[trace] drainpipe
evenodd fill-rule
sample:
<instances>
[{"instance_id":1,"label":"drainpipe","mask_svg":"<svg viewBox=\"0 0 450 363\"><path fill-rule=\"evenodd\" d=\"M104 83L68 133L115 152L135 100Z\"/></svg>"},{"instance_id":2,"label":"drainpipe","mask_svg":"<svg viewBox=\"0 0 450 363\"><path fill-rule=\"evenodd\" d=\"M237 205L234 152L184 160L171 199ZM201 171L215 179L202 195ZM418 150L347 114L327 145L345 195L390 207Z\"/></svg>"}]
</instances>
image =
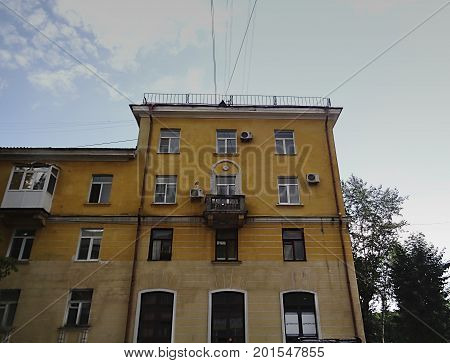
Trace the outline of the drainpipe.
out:
<instances>
[{"instance_id":1,"label":"drainpipe","mask_svg":"<svg viewBox=\"0 0 450 363\"><path fill-rule=\"evenodd\" d=\"M124 343L132 342L133 338L133 329L131 329L132 316L132 312L134 304L135 286L137 263L137 258L141 234L142 218L145 200L145 194L147 182L147 177L149 166L148 167L149 159L149 154L151 138L151 134L153 121L151 111L154 105L149 105L149 115L150 119L149 132L147 143L144 156L144 169L140 197L140 203L138 211L137 220L136 236L135 239L133 260L128 302L127 316L125 338Z\"/></svg>"},{"instance_id":2,"label":"drainpipe","mask_svg":"<svg viewBox=\"0 0 450 363\"><path fill-rule=\"evenodd\" d=\"M354 329L355 337L361 340L361 337L359 337L356 319L355 315L355 311L353 295L350 283L349 269L348 265L347 254L343 232L343 216L339 202L338 193L336 182L336 176L335 171L330 142L330 137L328 128L329 116L329 109L327 106L326 110L325 131L327 144L328 154L331 171L332 180L336 211L338 215L339 223L339 233L341 245L343 252L346 276L347 287L349 296L351 309L352 319Z\"/></svg>"}]
</instances>

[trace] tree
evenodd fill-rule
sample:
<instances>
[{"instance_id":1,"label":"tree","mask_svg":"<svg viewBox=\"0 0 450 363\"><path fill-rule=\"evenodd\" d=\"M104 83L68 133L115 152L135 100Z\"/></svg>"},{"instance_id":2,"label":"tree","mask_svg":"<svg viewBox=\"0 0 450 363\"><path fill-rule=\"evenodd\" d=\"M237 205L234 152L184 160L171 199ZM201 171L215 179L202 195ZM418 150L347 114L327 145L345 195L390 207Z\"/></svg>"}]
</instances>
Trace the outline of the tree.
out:
<instances>
[{"instance_id":1,"label":"tree","mask_svg":"<svg viewBox=\"0 0 450 363\"><path fill-rule=\"evenodd\" d=\"M0 280L4 278L9 275L12 271L17 271L16 264L16 260L11 258L5 257L0 257Z\"/></svg>"},{"instance_id":2,"label":"tree","mask_svg":"<svg viewBox=\"0 0 450 363\"><path fill-rule=\"evenodd\" d=\"M399 308L396 321L398 342L443 342L450 339L450 319L449 294L446 288L446 282L449 277L446 273L450 266L449 261L444 261L443 252L438 250L432 245L427 244L424 235L420 233L410 235L408 239L404 244L396 246L393 257L391 273L394 294Z\"/></svg>"},{"instance_id":3,"label":"tree","mask_svg":"<svg viewBox=\"0 0 450 363\"><path fill-rule=\"evenodd\" d=\"M346 212L349 219L349 230L351 238L361 304L361 306L367 341L384 341L385 314L388 310L392 295L390 267L390 257L394 248L398 244L400 232L407 223L401 217L401 210L406 197L400 195L397 189L384 188L381 186L375 187L352 175L348 180L342 183ZM375 304L381 305L381 325L377 322L374 316ZM377 326L381 326L381 332L377 331Z\"/></svg>"}]
</instances>

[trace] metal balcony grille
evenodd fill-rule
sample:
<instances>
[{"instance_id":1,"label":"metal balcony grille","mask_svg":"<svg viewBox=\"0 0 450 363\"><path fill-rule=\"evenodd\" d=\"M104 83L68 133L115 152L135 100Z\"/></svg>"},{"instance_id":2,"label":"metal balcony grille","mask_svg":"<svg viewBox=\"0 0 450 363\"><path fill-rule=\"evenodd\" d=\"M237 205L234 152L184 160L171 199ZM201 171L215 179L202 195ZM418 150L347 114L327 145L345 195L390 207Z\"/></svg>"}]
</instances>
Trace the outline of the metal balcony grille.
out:
<instances>
[{"instance_id":1,"label":"metal balcony grille","mask_svg":"<svg viewBox=\"0 0 450 363\"><path fill-rule=\"evenodd\" d=\"M330 98L316 97L278 96L256 95L226 95L204 94L195 94L191 93L185 94L153 93L144 93L143 104L163 104L186 105L217 105L224 101L226 105L231 106L278 106L301 107L331 107L331 102Z\"/></svg>"}]
</instances>

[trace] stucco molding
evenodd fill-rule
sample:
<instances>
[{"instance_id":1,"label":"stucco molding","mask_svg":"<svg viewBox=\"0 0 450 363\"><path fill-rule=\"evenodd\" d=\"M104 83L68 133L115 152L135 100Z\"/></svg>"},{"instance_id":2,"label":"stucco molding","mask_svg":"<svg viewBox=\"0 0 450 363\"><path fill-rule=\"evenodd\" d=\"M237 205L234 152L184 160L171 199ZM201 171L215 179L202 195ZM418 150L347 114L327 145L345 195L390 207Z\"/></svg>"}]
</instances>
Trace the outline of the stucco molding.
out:
<instances>
[{"instance_id":1,"label":"stucco molding","mask_svg":"<svg viewBox=\"0 0 450 363\"><path fill-rule=\"evenodd\" d=\"M135 149L118 149L110 148L106 149L94 148L0 148L0 160L23 161L96 161L126 161L136 159L136 153Z\"/></svg>"}]
</instances>

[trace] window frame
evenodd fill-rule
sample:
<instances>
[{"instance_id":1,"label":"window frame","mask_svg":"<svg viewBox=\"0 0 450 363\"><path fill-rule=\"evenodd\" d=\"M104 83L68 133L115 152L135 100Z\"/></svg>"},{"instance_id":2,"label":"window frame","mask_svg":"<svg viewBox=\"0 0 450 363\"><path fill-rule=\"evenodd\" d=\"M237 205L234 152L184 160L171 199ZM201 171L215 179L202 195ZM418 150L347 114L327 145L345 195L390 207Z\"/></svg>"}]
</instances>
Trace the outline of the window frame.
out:
<instances>
[{"instance_id":1,"label":"window frame","mask_svg":"<svg viewBox=\"0 0 450 363\"><path fill-rule=\"evenodd\" d=\"M110 204L111 195L112 195L113 174L92 174L90 186L88 196L87 203L95 205L100 204L100 205L105 204ZM92 188L94 184L100 184L100 189L97 202L90 202L91 198ZM110 185L110 189L108 199L106 202L101 202L102 197L103 187L106 184ZM94 182L94 177L111 177L111 181L109 182Z\"/></svg>"},{"instance_id":2,"label":"window frame","mask_svg":"<svg viewBox=\"0 0 450 363\"><path fill-rule=\"evenodd\" d=\"M55 191L59 173L59 168L53 165L33 167L33 166L28 167L26 166L14 165L11 170L7 185L6 192L46 192L53 196ZM36 182L37 177L37 173L45 173L45 179L40 189L34 189ZM11 189L11 185L14 178L14 173L22 173L18 189ZM23 188L25 181L27 173L32 173L31 180L31 188ZM49 192L49 185L52 175L54 179L53 190Z\"/></svg>"},{"instance_id":3,"label":"window frame","mask_svg":"<svg viewBox=\"0 0 450 363\"><path fill-rule=\"evenodd\" d=\"M137 301L137 306L135 316L135 324L133 338L133 343L137 343L139 329L141 306L142 295L146 293L157 292L164 292L173 294L173 303L172 316L171 339L171 343L175 343L175 337L176 315L177 291L168 289L147 289L139 291Z\"/></svg>"},{"instance_id":4,"label":"window frame","mask_svg":"<svg viewBox=\"0 0 450 363\"><path fill-rule=\"evenodd\" d=\"M307 261L306 252L306 245L304 228L282 228L282 239L283 257L283 261L288 262L296 262ZM284 231L288 231L288 230L301 232L303 240L303 245L302 243L303 250L303 254L304 258L302 259L296 259L296 254L295 243L292 242L298 240L296 239L285 239L283 235L284 235ZM293 252L293 259L286 259L285 250L286 241L292 241L291 244Z\"/></svg>"},{"instance_id":5,"label":"window frame","mask_svg":"<svg viewBox=\"0 0 450 363\"><path fill-rule=\"evenodd\" d=\"M66 309L64 317L63 326L69 328L81 328L90 327L89 322L91 318L91 311L93 303L94 292L94 288L78 288L76 289L70 289L69 291ZM86 300L72 300L72 293L75 291L91 291L91 297L90 301ZM71 308L71 304L78 304L77 310L76 323L74 324L68 324L69 312ZM89 304L88 320L86 324L80 324L79 321L81 317L81 313L83 304Z\"/></svg>"},{"instance_id":6,"label":"window frame","mask_svg":"<svg viewBox=\"0 0 450 363\"><path fill-rule=\"evenodd\" d=\"M6 255L6 257L14 258L18 261L22 262L29 261L31 256L31 252L36 236L36 230L30 229L31 230L23 229L15 229L12 235L8 249ZM18 257L11 256L11 252L15 238L22 238L21 244ZM27 258L23 258L23 253L25 249L27 243L30 238L31 239L30 256ZM34 233L30 236L18 236L16 235L18 231L26 231Z\"/></svg>"},{"instance_id":7,"label":"window frame","mask_svg":"<svg viewBox=\"0 0 450 363\"><path fill-rule=\"evenodd\" d=\"M153 204L164 204L168 205L172 204L176 204L177 198L177 190L178 176L176 175L156 175L155 182L155 187ZM167 186L170 185L175 185L175 198L173 202L167 202L167 195L168 197L167 190ZM162 202L157 202L156 199L156 195L159 194L163 194L161 193L157 193L157 186L159 185L164 185L164 201ZM175 182L166 183L158 183L158 178L167 178L169 177L173 177L175 178Z\"/></svg>"},{"instance_id":8,"label":"window frame","mask_svg":"<svg viewBox=\"0 0 450 363\"><path fill-rule=\"evenodd\" d=\"M226 196L240 195L238 194L237 185L237 179L238 175L234 174L227 174L223 175L219 174L216 174L215 177L215 187L216 195L228 195ZM220 178L221 177L234 177L234 184L228 184L218 183L218 178ZM229 194L219 194L218 192L219 186L225 186L227 189L227 193ZM234 186L234 194L230 194L230 186Z\"/></svg>"},{"instance_id":9,"label":"window frame","mask_svg":"<svg viewBox=\"0 0 450 363\"><path fill-rule=\"evenodd\" d=\"M20 298L21 293L21 289L10 289L4 288L6 289L0 289L0 291L5 290L13 290L18 291L18 296L17 300L0 300L0 306L4 305L4 313L2 318L0 321L0 331L7 331L13 327L14 323L15 316L17 312L18 303ZM15 305L14 311L14 315L12 318L11 326L6 325L10 313L11 305Z\"/></svg>"},{"instance_id":10,"label":"window frame","mask_svg":"<svg viewBox=\"0 0 450 363\"><path fill-rule=\"evenodd\" d=\"M240 293L244 295L244 333L245 343L249 342L248 337L248 298L246 290L234 289L218 289L214 290L210 290L208 293L208 343L211 343L212 331L212 319L213 321L212 312L213 312L212 305L212 298L213 294L223 292L235 292Z\"/></svg>"},{"instance_id":11,"label":"window frame","mask_svg":"<svg viewBox=\"0 0 450 363\"><path fill-rule=\"evenodd\" d=\"M278 205L301 205L300 190L298 178L297 176L279 176L277 177L278 189ZM289 191L289 186L297 186L298 202L292 203ZM287 193L288 201L287 203L281 202L281 196L280 187L283 186L287 187ZM296 182L295 184L291 183L280 183L280 178L295 178Z\"/></svg>"},{"instance_id":12,"label":"window frame","mask_svg":"<svg viewBox=\"0 0 450 363\"><path fill-rule=\"evenodd\" d=\"M312 339L318 340L322 339L319 305L318 296L317 292L308 290L302 290L296 289L298 290L286 290L280 292L280 297L281 317L282 329L283 343L286 343L286 335L285 316L284 299L284 295L290 293L308 293L313 295L314 297L315 320L317 337Z\"/></svg>"},{"instance_id":13,"label":"window frame","mask_svg":"<svg viewBox=\"0 0 450 363\"><path fill-rule=\"evenodd\" d=\"M173 128L161 128L160 131L158 147L158 153L163 154L178 154L180 153L181 129ZM162 139L168 139L168 150L167 152L161 151L161 143ZM162 136L162 131L177 132L178 132L178 137L168 136ZM175 140L178 139L178 147L176 151L171 151L172 140Z\"/></svg>"},{"instance_id":14,"label":"window frame","mask_svg":"<svg viewBox=\"0 0 450 363\"><path fill-rule=\"evenodd\" d=\"M100 254L102 242L103 238L104 228L81 228L79 238L78 244L75 257L75 261L80 262L87 262L91 261L95 262L100 260ZM80 259L79 256L81 245L82 239L85 238L85 239L89 238L89 242L88 253L86 259ZM91 258L92 256L92 250L94 242L94 239L97 239L100 238L100 244L99 248L98 257L96 258ZM84 231L89 231L100 232L101 230L102 235L101 237L93 236L83 236L83 232L86 232Z\"/></svg>"},{"instance_id":15,"label":"window frame","mask_svg":"<svg viewBox=\"0 0 450 363\"><path fill-rule=\"evenodd\" d=\"M237 148L237 130L235 129L216 129L216 154L221 155L235 155L238 153ZM233 132L234 134L234 138L226 137L219 137L218 133L220 132ZM234 140L235 142L235 148L234 152L230 152L228 149L228 145L227 141L230 140ZM225 152L221 152L219 149L219 140L224 140L225 142Z\"/></svg>"},{"instance_id":16,"label":"window frame","mask_svg":"<svg viewBox=\"0 0 450 363\"><path fill-rule=\"evenodd\" d=\"M147 260L150 261L171 261L173 250L173 245L174 229L172 228L152 228L151 230L151 234L149 247L149 251ZM170 254L168 259L162 259L161 256L161 250L160 252L160 258L158 259L153 259L153 244L155 239L154 236L154 232L158 230L163 230L167 231L170 230L171 232L170 247ZM157 239L156 240L166 241L169 239ZM162 242L160 248L161 249L162 249Z\"/></svg>"},{"instance_id":17,"label":"window frame","mask_svg":"<svg viewBox=\"0 0 450 363\"><path fill-rule=\"evenodd\" d=\"M296 155L297 153L295 135L295 131L293 130L275 129L274 131L275 145L275 154L278 155ZM290 132L292 132L292 138L284 137L277 137L276 135L277 131ZM287 153L286 139L287 140L292 140L293 142L293 146L294 148L293 153ZM281 140L283 145L283 153L279 153L277 149L277 140Z\"/></svg>"},{"instance_id":18,"label":"window frame","mask_svg":"<svg viewBox=\"0 0 450 363\"><path fill-rule=\"evenodd\" d=\"M221 229L216 229L215 238L215 262L238 262L239 260L239 239L239 235L238 228L223 228ZM233 259L228 258L228 242L232 240L231 239L229 240L224 241L227 242L225 252L226 250L226 258L222 259L218 259L217 252L218 241L223 241L223 239L218 240L218 234L220 230L226 230L230 231L231 230L235 232L235 239L232 241L235 241L235 245L236 257L237 258Z\"/></svg>"}]
</instances>

